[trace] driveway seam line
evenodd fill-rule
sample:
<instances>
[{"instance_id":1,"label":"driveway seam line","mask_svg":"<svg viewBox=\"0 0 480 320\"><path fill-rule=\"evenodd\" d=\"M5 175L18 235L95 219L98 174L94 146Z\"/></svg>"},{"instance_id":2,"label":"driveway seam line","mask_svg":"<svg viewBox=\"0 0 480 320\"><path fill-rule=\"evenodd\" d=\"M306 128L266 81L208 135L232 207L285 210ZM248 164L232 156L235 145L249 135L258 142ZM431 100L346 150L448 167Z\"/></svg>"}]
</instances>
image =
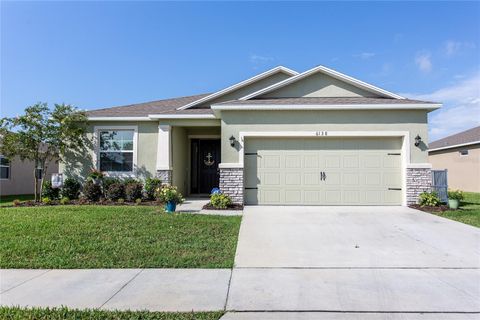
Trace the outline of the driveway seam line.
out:
<instances>
[{"instance_id":1,"label":"driveway seam line","mask_svg":"<svg viewBox=\"0 0 480 320\"><path fill-rule=\"evenodd\" d=\"M42 273L26 280L4 291L0 292L0 294L3 294L9 292L9 291L14 289L20 286L37 278L40 277L53 270L54 269L48 269Z\"/></svg>"},{"instance_id":2,"label":"driveway seam line","mask_svg":"<svg viewBox=\"0 0 480 320\"><path fill-rule=\"evenodd\" d=\"M141 273L145 270L144 269L140 269L140 271L136 273L133 277L124 284L109 298L98 308L100 309L102 308L112 299L121 291L130 283Z\"/></svg>"},{"instance_id":3,"label":"driveway seam line","mask_svg":"<svg viewBox=\"0 0 480 320\"><path fill-rule=\"evenodd\" d=\"M224 311L227 311L227 307L228 303L230 290L231 286L231 281L233 276L233 272L234 268L232 268L231 271L228 284L226 297L224 307Z\"/></svg>"},{"instance_id":4,"label":"driveway seam line","mask_svg":"<svg viewBox=\"0 0 480 320\"><path fill-rule=\"evenodd\" d=\"M367 311L335 310L324 309L300 310L277 310L271 309L273 310L229 310L228 313L343 313L366 314L372 313L379 314L439 314L480 314L480 310L478 311Z\"/></svg>"}]
</instances>

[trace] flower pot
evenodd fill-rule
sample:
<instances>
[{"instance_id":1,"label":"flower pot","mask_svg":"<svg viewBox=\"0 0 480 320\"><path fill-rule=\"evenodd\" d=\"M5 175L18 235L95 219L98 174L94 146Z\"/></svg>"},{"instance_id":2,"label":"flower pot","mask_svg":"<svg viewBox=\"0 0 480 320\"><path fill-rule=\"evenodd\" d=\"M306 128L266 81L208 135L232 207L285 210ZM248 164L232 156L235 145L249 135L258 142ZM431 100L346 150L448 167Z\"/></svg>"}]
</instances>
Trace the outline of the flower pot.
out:
<instances>
[{"instance_id":1,"label":"flower pot","mask_svg":"<svg viewBox=\"0 0 480 320\"><path fill-rule=\"evenodd\" d=\"M175 212L176 208L176 202L174 201L168 201L165 205L165 209L167 213L171 213Z\"/></svg>"},{"instance_id":2,"label":"flower pot","mask_svg":"<svg viewBox=\"0 0 480 320\"><path fill-rule=\"evenodd\" d=\"M448 201L448 205L450 209L455 209L455 210L459 208L459 200L455 199L449 199Z\"/></svg>"}]
</instances>

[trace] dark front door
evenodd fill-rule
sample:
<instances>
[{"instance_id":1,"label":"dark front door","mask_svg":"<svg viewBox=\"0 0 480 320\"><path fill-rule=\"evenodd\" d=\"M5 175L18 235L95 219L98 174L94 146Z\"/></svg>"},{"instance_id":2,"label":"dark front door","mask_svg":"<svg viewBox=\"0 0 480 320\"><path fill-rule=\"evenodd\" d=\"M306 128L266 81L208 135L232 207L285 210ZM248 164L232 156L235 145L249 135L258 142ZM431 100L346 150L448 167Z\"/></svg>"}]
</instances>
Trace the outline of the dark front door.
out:
<instances>
[{"instance_id":1,"label":"dark front door","mask_svg":"<svg viewBox=\"0 0 480 320\"><path fill-rule=\"evenodd\" d=\"M191 153L192 157L191 170L192 174L191 179L191 193L204 194L210 194L211 189L219 186L219 180L218 165L220 161L220 140L209 140L193 139L191 144L192 148Z\"/></svg>"}]
</instances>

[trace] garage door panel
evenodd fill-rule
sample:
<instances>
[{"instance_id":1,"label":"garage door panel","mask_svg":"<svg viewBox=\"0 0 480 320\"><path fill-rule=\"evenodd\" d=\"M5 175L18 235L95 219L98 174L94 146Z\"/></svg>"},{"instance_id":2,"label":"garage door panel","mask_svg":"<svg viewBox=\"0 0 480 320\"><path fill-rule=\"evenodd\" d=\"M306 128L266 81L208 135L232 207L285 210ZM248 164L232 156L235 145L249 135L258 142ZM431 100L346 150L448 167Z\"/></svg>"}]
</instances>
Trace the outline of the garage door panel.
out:
<instances>
[{"instance_id":1,"label":"garage door panel","mask_svg":"<svg viewBox=\"0 0 480 320\"><path fill-rule=\"evenodd\" d=\"M246 187L259 189L249 189L245 191L247 204L281 204L294 205L298 204L323 205L397 205L401 204L403 190L388 190L388 188L400 188L402 184L401 167L401 138L308 138L304 139L256 138L246 139L246 148L249 152L258 154L257 158L245 156L245 167Z\"/></svg>"}]
</instances>

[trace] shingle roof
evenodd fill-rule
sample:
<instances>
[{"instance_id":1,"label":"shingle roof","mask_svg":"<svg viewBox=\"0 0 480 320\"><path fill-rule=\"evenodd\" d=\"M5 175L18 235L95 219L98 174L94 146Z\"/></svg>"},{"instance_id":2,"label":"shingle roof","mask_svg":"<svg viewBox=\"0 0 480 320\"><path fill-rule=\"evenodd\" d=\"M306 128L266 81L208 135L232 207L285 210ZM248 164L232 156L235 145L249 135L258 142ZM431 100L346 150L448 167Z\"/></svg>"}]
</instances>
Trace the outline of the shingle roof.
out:
<instances>
[{"instance_id":1,"label":"shingle roof","mask_svg":"<svg viewBox=\"0 0 480 320\"><path fill-rule=\"evenodd\" d=\"M469 143L471 142L480 141L480 126L478 126L462 132L455 134L433 142L429 143L429 149L443 148L456 145Z\"/></svg>"},{"instance_id":2,"label":"shingle roof","mask_svg":"<svg viewBox=\"0 0 480 320\"><path fill-rule=\"evenodd\" d=\"M367 104L435 104L435 102L430 102L417 100L405 99L381 98L355 97L302 97L298 98L284 98L266 99L234 100L215 104L218 105L288 105L343 105L360 104L358 105Z\"/></svg>"},{"instance_id":3,"label":"shingle roof","mask_svg":"<svg viewBox=\"0 0 480 320\"><path fill-rule=\"evenodd\" d=\"M177 108L204 97L210 94L201 94L197 95L161 100L154 101L143 103L120 106L87 111L87 115L90 117L128 117L147 116L150 114L213 114L212 109L196 109L176 110Z\"/></svg>"}]
</instances>

